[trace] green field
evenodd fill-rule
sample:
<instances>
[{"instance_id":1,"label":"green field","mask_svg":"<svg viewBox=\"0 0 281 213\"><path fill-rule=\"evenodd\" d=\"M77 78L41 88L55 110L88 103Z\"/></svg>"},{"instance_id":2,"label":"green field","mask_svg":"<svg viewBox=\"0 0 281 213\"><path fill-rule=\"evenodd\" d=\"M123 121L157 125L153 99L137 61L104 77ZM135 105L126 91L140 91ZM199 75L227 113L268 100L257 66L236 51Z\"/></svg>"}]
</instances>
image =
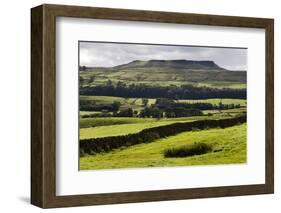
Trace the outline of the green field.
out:
<instances>
[{"instance_id":1,"label":"green field","mask_svg":"<svg viewBox=\"0 0 281 213\"><path fill-rule=\"evenodd\" d=\"M114 118L108 117L110 118L88 118L80 119L80 139L93 138L105 137L112 136L123 135L140 132L142 130L148 128L166 125L179 122L183 122L200 120L215 119L219 119L223 118L232 117L231 110L224 110L230 112L224 113L218 112L211 116L200 116L176 118L165 118L161 119L149 118ZM234 116L237 113L233 113Z\"/></svg>"},{"instance_id":2,"label":"green field","mask_svg":"<svg viewBox=\"0 0 281 213\"><path fill-rule=\"evenodd\" d=\"M178 166L201 165L228 164L245 163L247 162L246 146L246 131L247 125L243 124L223 129L219 128L199 131L184 132L177 135L157 140L148 144L141 144L123 149L119 149L108 153L102 153L94 155L87 155L83 157L80 157L80 170L101 169L124 168L160 167L167 166ZM201 142L210 144L214 147L214 151L210 153L190 157L178 158L165 158L163 154L164 150L168 148L178 147L183 145L195 143Z\"/></svg>"},{"instance_id":3,"label":"green field","mask_svg":"<svg viewBox=\"0 0 281 213\"><path fill-rule=\"evenodd\" d=\"M152 118L140 118L134 117L130 118L126 117L108 117L86 118L80 118L80 139L93 138L106 137L110 136L123 135L139 132L144 129L159 126L166 125L178 122L182 122L199 120L214 119L218 119L223 118L230 117L246 112L246 101L239 99L207 99L205 100L178 100L178 102L195 103L199 103L201 102L214 104L218 105L221 101L224 104L240 104L241 108L225 110L205 110L204 112L205 116L184 117L176 118L164 118L160 119ZM83 100L93 100L101 104L110 103L114 101L121 101L121 107L128 107L129 104L134 110L138 108L143 108L141 98L135 98L137 99L129 98L130 99L116 97L104 96L81 96L80 99ZM81 111L80 115L90 114L94 114L97 112L87 112ZM150 105L155 103L155 99L149 99L149 103Z\"/></svg>"},{"instance_id":4,"label":"green field","mask_svg":"<svg viewBox=\"0 0 281 213\"><path fill-rule=\"evenodd\" d=\"M80 128L98 127L101 126L108 126L122 124L132 124L141 123L154 122L158 120L159 119L151 118L136 118L118 117L105 117L103 118L80 118Z\"/></svg>"},{"instance_id":5,"label":"green field","mask_svg":"<svg viewBox=\"0 0 281 213\"><path fill-rule=\"evenodd\" d=\"M127 98L108 96L89 96L81 95L80 98L80 100L92 100L100 104L106 104L111 103L115 101L119 101L121 104L125 104L142 106L142 98ZM241 106L245 106L247 101L243 99L228 99L222 98L224 99L219 99L215 98L217 99L209 99L189 100L179 100L176 102L185 103L205 103L218 104L221 102L224 104L240 104ZM156 100L157 99L150 98L149 101L148 105L154 104Z\"/></svg>"},{"instance_id":6,"label":"green field","mask_svg":"<svg viewBox=\"0 0 281 213\"><path fill-rule=\"evenodd\" d=\"M244 106L245 107L247 102L246 100L240 99L227 99L223 98L225 99L208 99L192 100L179 100L176 102L183 103L209 103L218 105L221 101L222 104L240 104L240 106Z\"/></svg>"}]
</instances>

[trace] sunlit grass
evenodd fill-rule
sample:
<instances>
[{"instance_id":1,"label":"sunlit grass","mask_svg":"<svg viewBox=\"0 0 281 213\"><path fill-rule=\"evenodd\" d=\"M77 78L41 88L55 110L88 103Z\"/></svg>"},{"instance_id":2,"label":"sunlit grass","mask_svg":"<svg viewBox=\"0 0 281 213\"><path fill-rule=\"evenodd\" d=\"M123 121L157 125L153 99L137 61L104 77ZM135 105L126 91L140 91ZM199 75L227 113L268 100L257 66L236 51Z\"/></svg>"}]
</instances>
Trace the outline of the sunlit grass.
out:
<instances>
[{"instance_id":1,"label":"sunlit grass","mask_svg":"<svg viewBox=\"0 0 281 213\"><path fill-rule=\"evenodd\" d=\"M147 144L141 144L126 148L117 150L107 153L98 154L93 156L89 155L80 158L80 169L84 170L87 169L101 169L124 168L162 167L163 166L178 166L201 165L229 164L246 163L246 124L244 124L222 129L221 128L198 131L186 132L173 136L157 140L154 142ZM216 151L201 155L196 155L191 157L175 158L164 158L164 151L169 148L174 148L194 143L196 142L200 142L212 145Z\"/></svg>"}]
</instances>

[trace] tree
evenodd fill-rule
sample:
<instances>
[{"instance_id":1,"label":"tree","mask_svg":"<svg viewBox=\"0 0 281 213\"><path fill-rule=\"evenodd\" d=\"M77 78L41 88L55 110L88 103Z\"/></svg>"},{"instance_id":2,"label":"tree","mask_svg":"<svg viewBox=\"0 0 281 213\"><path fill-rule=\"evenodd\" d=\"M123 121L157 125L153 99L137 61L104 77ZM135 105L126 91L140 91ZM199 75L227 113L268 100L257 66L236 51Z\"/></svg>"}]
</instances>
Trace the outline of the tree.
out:
<instances>
[{"instance_id":1,"label":"tree","mask_svg":"<svg viewBox=\"0 0 281 213\"><path fill-rule=\"evenodd\" d=\"M138 115L138 111L136 110L133 111L134 117L137 117Z\"/></svg>"},{"instance_id":2,"label":"tree","mask_svg":"<svg viewBox=\"0 0 281 213\"><path fill-rule=\"evenodd\" d=\"M137 81L141 81L143 77L141 75L137 75L136 77Z\"/></svg>"},{"instance_id":3,"label":"tree","mask_svg":"<svg viewBox=\"0 0 281 213\"><path fill-rule=\"evenodd\" d=\"M95 80L95 76L91 76L89 80L89 83L93 83Z\"/></svg>"},{"instance_id":4,"label":"tree","mask_svg":"<svg viewBox=\"0 0 281 213\"><path fill-rule=\"evenodd\" d=\"M80 85L82 85L84 81L84 78L81 76L79 76L79 81Z\"/></svg>"},{"instance_id":5,"label":"tree","mask_svg":"<svg viewBox=\"0 0 281 213\"><path fill-rule=\"evenodd\" d=\"M136 85L132 84L127 84L119 82L118 85L114 85L112 81L109 79L105 85L97 85L94 87L91 86L80 89L80 95L88 95L111 96L115 96L129 98L164 98L172 100L179 99L189 99L193 100L198 99L221 98L246 99L246 89L214 88L201 87L197 87L190 85L183 85L179 87L171 87L162 86L164 87L156 86L148 86L141 84Z\"/></svg>"},{"instance_id":6,"label":"tree","mask_svg":"<svg viewBox=\"0 0 281 213\"><path fill-rule=\"evenodd\" d=\"M108 78L107 85L107 86L111 86L112 85L112 81L109 79Z\"/></svg>"},{"instance_id":7,"label":"tree","mask_svg":"<svg viewBox=\"0 0 281 213\"><path fill-rule=\"evenodd\" d=\"M79 69L80 67L80 71L86 71L87 67L85 66L80 66Z\"/></svg>"},{"instance_id":8,"label":"tree","mask_svg":"<svg viewBox=\"0 0 281 213\"><path fill-rule=\"evenodd\" d=\"M159 111L159 108L155 107L153 108L152 108L151 112L151 116L154 118L158 118L158 119L163 117L163 113L160 109Z\"/></svg>"},{"instance_id":9,"label":"tree","mask_svg":"<svg viewBox=\"0 0 281 213\"><path fill-rule=\"evenodd\" d=\"M118 111L121 105L122 104L118 101L114 101L112 104L113 111Z\"/></svg>"},{"instance_id":10,"label":"tree","mask_svg":"<svg viewBox=\"0 0 281 213\"><path fill-rule=\"evenodd\" d=\"M143 118L148 117L150 117L151 111L150 113L150 108L146 107L142 110L141 109L139 116Z\"/></svg>"},{"instance_id":11,"label":"tree","mask_svg":"<svg viewBox=\"0 0 281 213\"><path fill-rule=\"evenodd\" d=\"M148 105L149 101L148 99L144 98L142 100L143 107L144 105L146 107Z\"/></svg>"},{"instance_id":12,"label":"tree","mask_svg":"<svg viewBox=\"0 0 281 213\"><path fill-rule=\"evenodd\" d=\"M119 88L126 87L126 84L124 82L120 81L118 81L116 85L117 89L119 86Z\"/></svg>"},{"instance_id":13,"label":"tree","mask_svg":"<svg viewBox=\"0 0 281 213\"><path fill-rule=\"evenodd\" d=\"M219 108L220 110L223 109L223 105L221 100L219 103Z\"/></svg>"},{"instance_id":14,"label":"tree","mask_svg":"<svg viewBox=\"0 0 281 213\"><path fill-rule=\"evenodd\" d=\"M118 117L133 117L133 112L132 108L130 108L122 110L118 113L117 114Z\"/></svg>"}]
</instances>

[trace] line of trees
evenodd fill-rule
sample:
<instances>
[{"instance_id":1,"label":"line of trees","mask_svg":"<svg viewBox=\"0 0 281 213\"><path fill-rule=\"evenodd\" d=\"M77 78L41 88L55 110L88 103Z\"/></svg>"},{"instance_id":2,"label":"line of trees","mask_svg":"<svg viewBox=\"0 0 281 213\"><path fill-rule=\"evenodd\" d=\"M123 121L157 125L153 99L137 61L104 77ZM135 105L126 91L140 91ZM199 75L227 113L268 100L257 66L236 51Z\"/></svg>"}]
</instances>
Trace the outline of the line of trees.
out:
<instances>
[{"instance_id":1,"label":"line of trees","mask_svg":"<svg viewBox=\"0 0 281 213\"><path fill-rule=\"evenodd\" d=\"M98 85L94 87L89 86L80 88L80 95L110 96L122 97L131 98L166 98L178 100L179 99L198 99L221 98L246 99L246 89L215 88L205 87L197 87L190 85L183 85L178 87L172 86L163 87L155 86L149 86L138 84L128 84L118 82L115 86L111 82L104 85Z\"/></svg>"},{"instance_id":2,"label":"line of trees","mask_svg":"<svg viewBox=\"0 0 281 213\"><path fill-rule=\"evenodd\" d=\"M224 104L221 102L219 102L217 106L217 104L208 103L204 102L184 103L180 102L175 102L174 100L165 98L157 98L155 104L159 109L174 108L180 107L188 109L210 110L214 110L219 109L219 110L228 109L240 108L241 107L240 104Z\"/></svg>"},{"instance_id":3,"label":"line of trees","mask_svg":"<svg viewBox=\"0 0 281 213\"><path fill-rule=\"evenodd\" d=\"M173 100L165 98L158 98L155 103L149 107L146 107L142 110L140 112L138 116L141 117L146 117L161 118L165 117L167 118L182 117L199 116L203 115L202 109L203 110L211 110L220 109L218 110L228 109L239 108L240 106L238 103L237 105L231 104L222 104L221 102L217 105L209 103L204 103L200 102L196 103L178 103Z\"/></svg>"},{"instance_id":4,"label":"line of trees","mask_svg":"<svg viewBox=\"0 0 281 213\"><path fill-rule=\"evenodd\" d=\"M155 104L148 106L148 99L143 99L142 103L145 108L139 111L141 112L135 111L131 108L121 109L120 111L120 106L121 106L120 102L116 101L112 103L104 104L97 104L95 101L91 100L80 101L80 110L89 111L99 111L104 113L90 115L86 115L83 117L132 117L151 118L149 117L156 118L165 118L163 117L169 118L182 117L199 116L203 115L202 110L218 110L238 108L241 106L239 104L233 105L235 104L222 104L221 101L218 105L214 104L201 102L195 103L178 103L173 100L165 98L157 98Z\"/></svg>"},{"instance_id":5,"label":"line of trees","mask_svg":"<svg viewBox=\"0 0 281 213\"><path fill-rule=\"evenodd\" d=\"M182 117L199 116L203 115L203 112L201 110L197 109L192 109L181 107L176 107L170 108L160 109L156 106L151 106L153 107L146 107L142 110L140 112L138 115L138 117L147 118L145 117L160 118L165 118L163 117L169 118Z\"/></svg>"},{"instance_id":6,"label":"line of trees","mask_svg":"<svg viewBox=\"0 0 281 213\"><path fill-rule=\"evenodd\" d=\"M114 103L105 104L101 104L94 102L96 101L90 100L80 100L79 107L81 112L82 111L113 111L111 112L117 111L119 110L121 103L117 101L112 102Z\"/></svg>"}]
</instances>

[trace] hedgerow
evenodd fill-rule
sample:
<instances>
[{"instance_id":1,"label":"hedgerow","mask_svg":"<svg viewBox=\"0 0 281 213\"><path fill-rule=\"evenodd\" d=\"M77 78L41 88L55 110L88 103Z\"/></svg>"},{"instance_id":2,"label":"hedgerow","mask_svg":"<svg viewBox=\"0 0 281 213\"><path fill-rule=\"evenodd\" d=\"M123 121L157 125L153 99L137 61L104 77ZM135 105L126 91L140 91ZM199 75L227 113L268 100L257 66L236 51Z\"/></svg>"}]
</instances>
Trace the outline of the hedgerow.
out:
<instances>
[{"instance_id":1,"label":"hedgerow","mask_svg":"<svg viewBox=\"0 0 281 213\"><path fill-rule=\"evenodd\" d=\"M210 128L218 128L216 127L223 128L230 127L238 124L246 122L246 114L241 116L232 118L228 118L217 120L200 120L191 122L179 123L175 123L163 126L161 126L145 129L137 133L125 135L105 137L103 138L93 138L80 140L80 153L87 154L94 154L104 152L108 152L121 147L127 147L138 144L144 143L148 143L152 142L157 139L175 135L182 132L194 130L200 130Z\"/></svg>"}]
</instances>

